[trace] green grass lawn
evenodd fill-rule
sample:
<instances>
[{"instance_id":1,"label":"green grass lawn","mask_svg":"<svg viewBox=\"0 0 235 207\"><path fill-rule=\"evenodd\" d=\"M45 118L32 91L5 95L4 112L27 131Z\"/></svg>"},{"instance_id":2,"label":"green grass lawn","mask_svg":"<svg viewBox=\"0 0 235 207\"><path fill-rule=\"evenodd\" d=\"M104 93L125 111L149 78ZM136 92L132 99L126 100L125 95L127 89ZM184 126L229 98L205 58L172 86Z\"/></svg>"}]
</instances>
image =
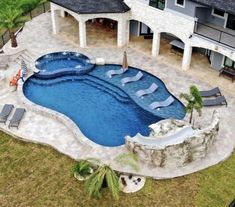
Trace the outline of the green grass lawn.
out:
<instances>
[{"instance_id":1,"label":"green grass lawn","mask_svg":"<svg viewBox=\"0 0 235 207\"><path fill-rule=\"evenodd\" d=\"M1 132L0 133L0 206L3 207L48 206L52 207L56 206L71 207L77 206L88 207L93 207L97 206L102 207L131 207L144 207L172 207L226 207L235 196L235 154L228 160L216 166L195 174L174 179L159 181L148 179L146 185L140 192L133 194L125 194L121 193L119 201L113 201L109 193L105 189L103 192L103 197L100 199L89 198L84 190L84 185L72 177L71 169L75 162L69 158L48 147L24 142L15 139Z\"/></svg>"}]
</instances>

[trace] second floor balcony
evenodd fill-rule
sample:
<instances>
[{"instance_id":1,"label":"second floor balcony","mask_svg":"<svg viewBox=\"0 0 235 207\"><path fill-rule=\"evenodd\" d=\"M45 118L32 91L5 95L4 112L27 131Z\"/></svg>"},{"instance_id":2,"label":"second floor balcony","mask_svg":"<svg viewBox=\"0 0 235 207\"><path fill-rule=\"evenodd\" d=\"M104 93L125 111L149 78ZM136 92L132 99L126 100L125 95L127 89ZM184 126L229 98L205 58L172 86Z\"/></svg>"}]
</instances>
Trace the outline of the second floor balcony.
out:
<instances>
[{"instance_id":1,"label":"second floor balcony","mask_svg":"<svg viewBox=\"0 0 235 207\"><path fill-rule=\"evenodd\" d=\"M211 24L207 24L198 22L195 22L195 24L194 33L204 37L222 44L235 49L235 31L231 29L224 28L216 25Z\"/></svg>"}]
</instances>

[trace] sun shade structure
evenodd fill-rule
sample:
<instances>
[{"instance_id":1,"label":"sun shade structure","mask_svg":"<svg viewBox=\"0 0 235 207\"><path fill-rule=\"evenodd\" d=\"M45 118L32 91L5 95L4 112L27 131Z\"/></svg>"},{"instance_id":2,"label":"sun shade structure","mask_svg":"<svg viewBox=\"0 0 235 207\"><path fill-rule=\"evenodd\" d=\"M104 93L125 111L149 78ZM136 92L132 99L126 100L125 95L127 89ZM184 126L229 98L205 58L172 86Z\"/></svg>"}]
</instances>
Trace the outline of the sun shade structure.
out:
<instances>
[{"instance_id":1,"label":"sun shade structure","mask_svg":"<svg viewBox=\"0 0 235 207\"><path fill-rule=\"evenodd\" d=\"M77 13L82 14L88 14L107 13L124 13L130 10L130 9L123 1L123 0L79 0L49 0L52 2L58 5L66 8Z\"/></svg>"},{"instance_id":2,"label":"sun shade structure","mask_svg":"<svg viewBox=\"0 0 235 207\"><path fill-rule=\"evenodd\" d=\"M128 68L127 54L125 50L124 52L123 59L122 69L125 70L129 69Z\"/></svg>"},{"instance_id":3,"label":"sun shade structure","mask_svg":"<svg viewBox=\"0 0 235 207\"><path fill-rule=\"evenodd\" d=\"M212 7L213 8L221 10L235 15L235 1L233 0L192 0L190 1L196 2L203 5Z\"/></svg>"}]
</instances>

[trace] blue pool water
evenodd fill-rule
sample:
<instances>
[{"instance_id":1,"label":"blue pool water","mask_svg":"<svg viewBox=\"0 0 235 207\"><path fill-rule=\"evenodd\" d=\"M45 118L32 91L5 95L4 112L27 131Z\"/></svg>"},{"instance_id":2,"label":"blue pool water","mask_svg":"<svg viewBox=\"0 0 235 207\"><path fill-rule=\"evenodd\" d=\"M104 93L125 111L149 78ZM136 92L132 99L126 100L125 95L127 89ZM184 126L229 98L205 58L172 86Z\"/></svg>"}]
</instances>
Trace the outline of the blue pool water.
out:
<instances>
[{"instance_id":1,"label":"blue pool water","mask_svg":"<svg viewBox=\"0 0 235 207\"><path fill-rule=\"evenodd\" d=\"M149 135L148 125L160 120L159 118L143 110L130 99L125 97L121 98L124 100L119 100L112 95L89 84L82 80L74 80L76 81L69 80L61 82L58 79L58 82L51 85L47 85L35 83L35 80L31 79L25 83L25 96L35 103L60 112L67 115L69 117L78 125L83 134L95 143L105 146L118 146L124 144L124 136L129 135L134 136L139 132L144 135Z\"/></svg>"},{"instance_id":2,"label":"blue pool water","mask_svg":"<svg viewBox=\"0 0 235 207\"><path fill-rule=\"evenodd\" d=\"M120 80L125 77L134 76L140 69L130 67L124 74L115 76L111 79L106 76L106 72L112 69L120 69L120 65L91 66L88 71L85 66L80 67L80 71L84 70L86 72L78 74L76 69L72 70L65 70L61 73L53 73L49 76L47 72L52 71L54 67L58 70L70 63L69 67L74 67L75 63L71 60L58 58L61 54L52 55L47 65L44 57L39 63L45 72L40 75L36 74L31 77L24 83L23 90L26 97L33 102L42 106L46 107L64 114L74 121L86 137L92 141L103 146L108 146L110 147L124 145L126 135L135 136L138 132L145 136L149 134L148 126L163 119L171 118L182 119L185 115L184 107L182 103L167 90L164 83L156 77L142 70L144 75L142 79L135 83L130 83L123 87ZM152 102L165 100L171 94L175 99L173 104L159 110L151 110L149 106ZM152 94L142 99L136 96L135 92L141 89L149 87L154 82L159 86L158 90ZM63 73L69 71L70 73Z\"/></svg>"}]
</instances>

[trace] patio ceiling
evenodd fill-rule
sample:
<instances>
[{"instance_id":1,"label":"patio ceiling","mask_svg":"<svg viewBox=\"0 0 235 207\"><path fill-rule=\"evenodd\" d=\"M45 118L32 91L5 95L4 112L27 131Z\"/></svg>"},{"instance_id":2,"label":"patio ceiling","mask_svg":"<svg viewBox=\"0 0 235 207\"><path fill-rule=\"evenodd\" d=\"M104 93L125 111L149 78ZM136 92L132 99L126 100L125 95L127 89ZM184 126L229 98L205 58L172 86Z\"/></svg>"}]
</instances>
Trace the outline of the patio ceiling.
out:
<instances>
[{"instance_id":1,"label":"patio ceiling","mask_svg":"<svg viewBox=\"0 0 235 207\"><path fill-rule=\"evenodd\" d=\"M122 1L124 0L65 0L49 0L52 2L58 5L68 9L77 13L84 14L88 14L107 13L123 13L128 11L131 9Z\"/></svg>"}]
</instances>

